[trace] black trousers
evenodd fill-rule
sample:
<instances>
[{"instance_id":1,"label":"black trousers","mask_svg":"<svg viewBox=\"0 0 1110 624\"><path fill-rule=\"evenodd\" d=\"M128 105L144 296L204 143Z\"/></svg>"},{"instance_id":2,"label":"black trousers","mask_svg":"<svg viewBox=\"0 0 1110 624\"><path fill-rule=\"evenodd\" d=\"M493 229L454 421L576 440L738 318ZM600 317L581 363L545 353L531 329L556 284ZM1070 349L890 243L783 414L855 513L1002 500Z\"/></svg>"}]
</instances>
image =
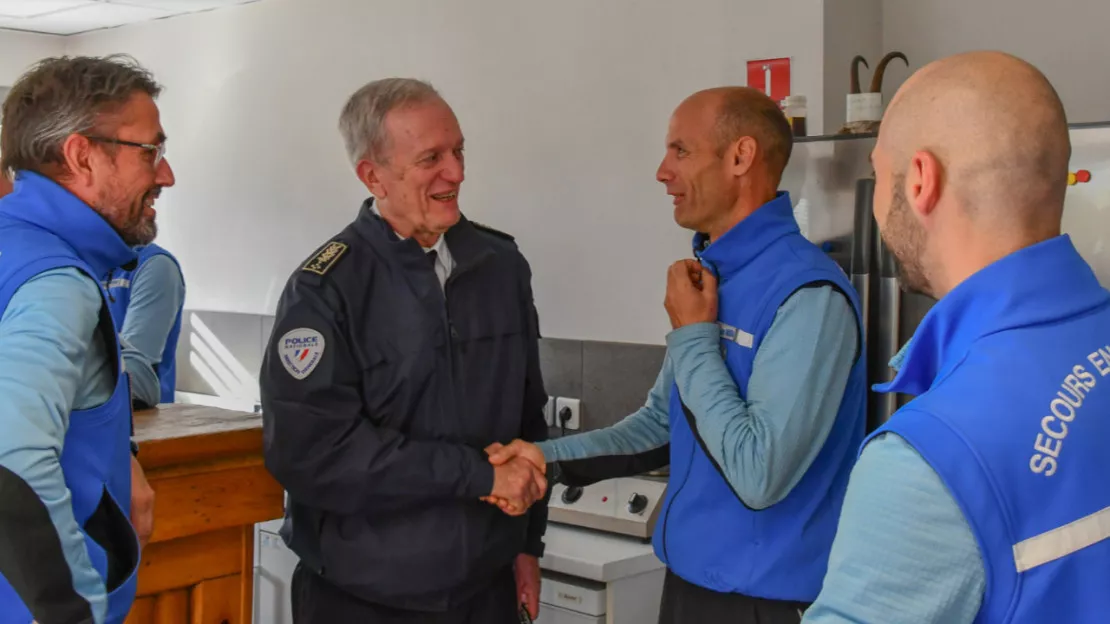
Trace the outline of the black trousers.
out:
<instances>
[{"instance_id":1,"label":"black trousers","mask_svg":"<svg viewBox=\"0 0 1110 624\"><path fill-rule=\"evenodd\" d=\"M299 563L293 573L291 593L294 624L519 624L515 583L511 566L492 583L489 589L447 612L427 612L400 610L366 602L336 587Z\"/></svg>"},{"instance_id":2,"label":"black trousers","mask_svg":"<svg viewBox=\"0 0 1110 624\"><path fill-rule=\"evenodd\" d=\"M740 594L720 593L692 584L680 578L668 569L666 574L658 624L799 624L808 603L777 601L749 597Z\"/></svg>"}]
</instances>

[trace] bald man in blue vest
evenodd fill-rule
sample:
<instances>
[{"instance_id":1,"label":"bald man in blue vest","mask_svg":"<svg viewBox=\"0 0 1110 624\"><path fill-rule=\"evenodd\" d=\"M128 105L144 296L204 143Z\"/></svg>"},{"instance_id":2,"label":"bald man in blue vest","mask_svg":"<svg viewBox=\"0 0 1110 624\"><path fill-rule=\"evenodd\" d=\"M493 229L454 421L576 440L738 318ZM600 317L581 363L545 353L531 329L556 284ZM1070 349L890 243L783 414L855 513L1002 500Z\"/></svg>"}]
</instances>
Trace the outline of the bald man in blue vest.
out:
<instances>
[{"instance_id":1,"label":"bald man in blue vest","mask_svg":"<svg viewBox=\"0 0 1110 624\"><path fill-rule=\"evenodd\" d=\"M540 466L550 461L559 480L574 486L670 464L669 488L654 531L655 554L668 565L658 623L796 624L819 591L850 469L864 435L866 373L858 296L834 261L800 234L789 195L777 189L793 148L789 124L775 103L758 90L736 87L706 90L687 98L671 116L665 155L656 176L673 198L675 223L693 231L692 258L672 265L664 304L671 322L665 362L644 406L611 427L530 445L521 441L488 449L495 464L521 454Z\"/></svg>"},{"instance_id":2,"label":"bald man in blue vest","mask_svg":"<svg viewBox=\"0 0 1110 624\"><path fill-rule=\"evenodd\" d=\"M1063 103L1043 74L1024 61L1002 53L977 52L935 61L907 80L887 109L872 157L876 176L874 213L884 240L901 265L903 287L939 299L892 365L898 372L892 382L875 389L915 396L864 443L851 478L821 594L804 619L809 624L885 623L1103 623L1110 612L1110 458L1110 294L1061 228L1072 146Z\"/></svg>"}]
</instances>

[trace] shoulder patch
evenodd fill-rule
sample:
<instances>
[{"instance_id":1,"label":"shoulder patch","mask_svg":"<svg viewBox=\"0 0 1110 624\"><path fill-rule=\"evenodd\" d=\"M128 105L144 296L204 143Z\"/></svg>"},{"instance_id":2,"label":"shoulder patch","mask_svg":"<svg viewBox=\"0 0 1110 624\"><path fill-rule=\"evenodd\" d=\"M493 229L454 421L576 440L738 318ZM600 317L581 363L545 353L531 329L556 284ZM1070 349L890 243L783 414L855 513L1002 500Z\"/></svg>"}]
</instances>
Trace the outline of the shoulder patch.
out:
<instances>
[{"instance_id":1,"label":"shoulder patch","mask_svg":"<svg viewBox=\"0 0 1110 624\"><path fill-rule=\"evenodd\" d=\"M277 349L282 363L286 370L294 379L303 380L314 370L321 360L325 347L325 340L322 334L314 329L306 328L298 328L285 333L278 342Z\"/></svg>"},{"instance_id":2,"label":"shoulder patch","mask_svg":"<svg viewBox=\"0 0 1110 624\"><path fill-rule=\"evenodd\" d=\"M302 267L303 271L314 273L320 275L325 275L337 262L343 255L349 247L346 243L335 241L331 241Z\"/></svg>"},{"instance_id":3,"label":"shoulder patch","mask_svg":"<svg viewBox=\"0 0 1110 624\"><path fill-rule=\"evenodd\" d=\"M479 222L471 221L470 223L479 230L497 237L510 241L515 241L515 238L509 234L480 223Z\"/></svg>"}]
</instances>

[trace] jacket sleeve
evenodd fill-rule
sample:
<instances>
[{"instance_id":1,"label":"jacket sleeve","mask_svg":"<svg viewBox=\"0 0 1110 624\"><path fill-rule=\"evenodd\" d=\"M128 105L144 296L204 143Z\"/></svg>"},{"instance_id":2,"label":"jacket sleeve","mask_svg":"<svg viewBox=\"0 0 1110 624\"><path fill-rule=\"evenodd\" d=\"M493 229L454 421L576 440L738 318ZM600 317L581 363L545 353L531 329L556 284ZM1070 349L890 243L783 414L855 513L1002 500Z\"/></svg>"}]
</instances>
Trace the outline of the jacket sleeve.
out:
<instances>
[{"instance_id":1,"label":"jacket sleeve","mask_svg":"<svg viewBox=\"0 0 1110 624\"><path fill-rule=\"evenodd\" d=\"M176 263L165 255L158 254L146 261L133 275L131 297L120 334L121 339L126 345L123 355L132 384L132 396L146 406L158 405L162 396L157 370L162 363L163 354L170 359L176 356L172 353L164 354L167 340L184 300L185 288L181 273Z\"/></svg>"},{"instance_id":2,"label":"jacket sleeve","mask_svg":"<svg viewBox=\"0 0 1110 624\"><path fill-rule=\"evenodd\" d=\"M538 342L540 335L538 314L534 305L531 284L531 273L526 262L522 262L524 300L522 302L523 312L526 316L527 344L528 349L522 425L522 439L531 442L540 442L548 438L548 430L543 411L547 401L547 393L543 383L539 360ZM529 513L529 521L528 534L524 552L539 557L544 555L543 537L546 530L550 492L550 487L543 500L534 504Z\"/></svg>"},{"instance_id":3,"label":"jacket sleeve","mask_svg":"<svg viewBox=\"0 0 1110 624\"><path fill-rule=\"evenodd\" d=\"M42 273L18 288L0 319L0 349L6 355L0 365L0 485L0 574L9 581L38 622L103 622L106 610L106 592L103 580L93 566L83 536L73 512L71 494L66 485L59 458L98 323L102 301L95 282L72 268Z\"/></svg>"},{"instance_id":4,"label":"jacket sleeve","mask_svg":"<svg viewBox=\"0 0 1110 624\"><path fill-rule=\"evenodd\" d=\"M323 296L329 285L319 286L293 280L283 296L261 370L260 381L264 423L264 455L267 468L297 502L337 514L361 514L370 509L394 509L452 499L477 499L492 492L493 469L482 450L451 442L410 439L398 431L374 425L366 411L361 396L362 370L353 354L355 347L337 319L338 297Z\"/></svg>"},{"instance_id":5,"label":"jacket sleeve","mask_svg":"<svg viewBox=\"0 0 1110 624\"><path fill-rule=\"evenodd\" d=\"M636 475L668 465L670 452L669 403L674 379L671 358L668 353L644 405L615 424L604 428L549 440L538 445L549 462L557 463L557 481L572 486L585 486L607 479Z\"/></svg>"}]
</instances>

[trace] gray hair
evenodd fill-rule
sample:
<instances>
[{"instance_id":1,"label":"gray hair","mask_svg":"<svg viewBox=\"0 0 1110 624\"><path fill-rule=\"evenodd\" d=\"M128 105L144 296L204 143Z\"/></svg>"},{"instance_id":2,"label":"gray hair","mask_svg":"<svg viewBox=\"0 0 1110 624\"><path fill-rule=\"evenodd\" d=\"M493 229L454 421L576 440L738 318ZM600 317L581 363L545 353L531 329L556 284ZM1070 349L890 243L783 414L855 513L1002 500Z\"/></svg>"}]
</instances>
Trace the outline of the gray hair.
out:
<instances>
[{"instance_id":1,"label":"gray hair","mask_svg":"<svg viewBox=\"0 0 1110 624\"><path fill-rule=\"evenodd\" d=\"M346 103L339 118L339 130L343 138L349 160L353 166L364 158L381 163L386 161L385 154L389 138L385 130L385 119L388 113L397 108L443 99L432 85L420 80L408 78L387 78L368 83L353 94Z\"/></svg>"},{"instance_id":2,"label":"gray hair","mask_svg":"<svg viewBox=\"0 0 1110 624\"><path fill-rule=\"evenodd\" d=\"M103 116L113 114L137 93L144 93L153 98L160 94L161 88L150 73L128 55L114 55L105 57L57 57L41 60L19 78L5 98L0 116L4 122L0 134L0 172L9 173L19 170L29 170L41 173L49 164L64 164L63 145L70 135L92 133L103 121Z\"/></svg>"}]
</instances>

